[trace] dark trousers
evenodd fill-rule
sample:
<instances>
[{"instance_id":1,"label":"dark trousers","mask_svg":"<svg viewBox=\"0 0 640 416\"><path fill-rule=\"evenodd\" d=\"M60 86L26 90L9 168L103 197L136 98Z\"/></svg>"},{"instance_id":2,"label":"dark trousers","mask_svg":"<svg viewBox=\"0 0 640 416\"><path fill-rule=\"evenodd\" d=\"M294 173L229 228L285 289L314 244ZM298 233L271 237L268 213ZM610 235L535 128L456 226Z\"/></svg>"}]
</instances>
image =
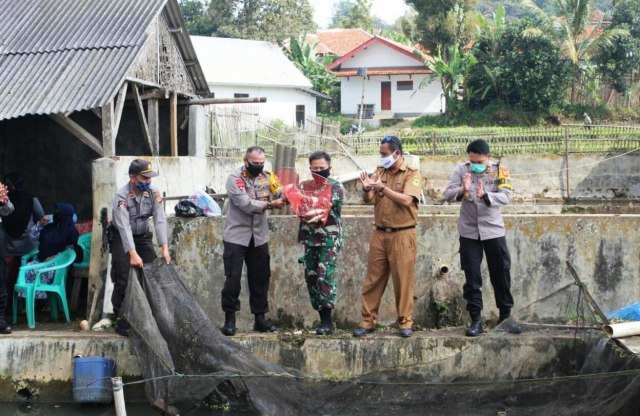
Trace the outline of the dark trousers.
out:
<instances>
[{"instance_id":1,"label":"dark trousers","mask_svg":"<svg viewBox=\"0 0 640 416\"><path fill-rule=\"evenodd\" d=\"M247 274L250 298L250 309L252 314L260 314L268 312L268 291L270 280L270 256L267 244L255 247L253 237L248 247L224 241L224 251L223 256L225 276L225 282L221 294L221 307L226 312L235 312L240 310L240 304L239 297L241 289L241 279L243 263L247 265Z\"/></svg>"},{"instance_id":2,"label":"dark trousers","mask_svg":"<svg viewBox=\"0 0 640 416\"><path fill-rule=\"evenodd\" d=\"M130 261L129 254L125 252L122 242L121 237L119 233L114 233L113 239L111 245L112 265L111 274L111 278L114 284L114 287L111 299L115 315L118 315L120 309L125 296L130 270ZM135 248L138 254L142 259L144 263L152 263L157 257L152 240L153 234L150 232L133 237Z\"/></svg>"},{"instance_id":3,"label":"dark trousers","mask_svg":"<svg viewBox=\"0 0 640 416\"><path fill-rule=\"evenodd\" d=\"M510 271L511 261L505 237L501 237L482 241L460 237L460 251L461 267L465 274L465 283L463 289L463 296L467 303L467 308L473 320L479 319L483 305L481 289L482 285L481 266L483 255L483 249L486 255L490 278L494 291L496 304L502 315L508 315L513 305L513 300L510 290L511 280Z\"/></svg>"},{"instance_id":4,"label":"dark trousers","mask_svg":"<svg viewBox=\"0 0 640 416\"><path fill-rule=\"evenodd\" d=\"M7 265L4 256L0 256L0 328L4 328L6 325L5 313L7 308L8 295L7 294L7 280L6 276L7 270Z\"/></svg>"}]
</instances>

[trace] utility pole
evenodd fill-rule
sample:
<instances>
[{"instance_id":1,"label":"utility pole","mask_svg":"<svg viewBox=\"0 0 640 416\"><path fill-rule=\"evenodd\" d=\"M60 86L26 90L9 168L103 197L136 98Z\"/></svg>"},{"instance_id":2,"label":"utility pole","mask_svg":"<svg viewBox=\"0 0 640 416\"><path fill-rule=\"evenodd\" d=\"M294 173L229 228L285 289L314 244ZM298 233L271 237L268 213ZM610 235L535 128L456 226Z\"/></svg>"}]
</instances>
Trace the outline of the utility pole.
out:
<instances>
[{"instance_id":1,"label":"utility pole","mask_svg":"<svg viewBox=\"0 0 640 416\"><path fill-rule=\"evenodd\" d=\"M361 99L359 115L358 130L358 139L360 138L361 132L361 127L364 109L364 94L367 71L367 67L362 67L358 69L357 74L363 78L362 84Z\"/></svg>"}]
</instances>

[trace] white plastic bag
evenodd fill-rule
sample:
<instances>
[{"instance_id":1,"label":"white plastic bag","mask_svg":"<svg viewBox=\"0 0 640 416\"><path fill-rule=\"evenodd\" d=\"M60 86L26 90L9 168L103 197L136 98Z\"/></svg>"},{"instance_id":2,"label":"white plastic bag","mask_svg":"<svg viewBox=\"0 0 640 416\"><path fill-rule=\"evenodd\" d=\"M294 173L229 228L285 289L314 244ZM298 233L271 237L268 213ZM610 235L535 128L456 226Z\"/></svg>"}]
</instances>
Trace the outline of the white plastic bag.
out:
<instances>
[{"instance_id":1,"label":"white plastic bag","mask_svg":"<svg viewBox=\"0 0 640 416\"><path fill-rule=\"evenodd\" d=\"M220 206L203 190L198 188L194 188L193 192L190 194L188 199L201 209L206 216L221 216L222 212Z\"/></svg>"}]
</instances>

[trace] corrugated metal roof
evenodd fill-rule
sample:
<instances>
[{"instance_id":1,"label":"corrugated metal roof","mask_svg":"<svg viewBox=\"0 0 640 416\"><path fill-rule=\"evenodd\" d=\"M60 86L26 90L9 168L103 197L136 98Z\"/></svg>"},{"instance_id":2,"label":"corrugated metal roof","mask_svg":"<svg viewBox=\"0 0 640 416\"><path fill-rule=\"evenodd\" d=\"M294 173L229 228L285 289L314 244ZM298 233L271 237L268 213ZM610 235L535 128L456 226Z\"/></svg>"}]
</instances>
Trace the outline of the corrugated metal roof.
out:
<instances>
[{"instance_id":1,"label":"corrugated metal roof","mask_svg":"<svg viewBox=\"0 0 640 416\"><path fill-rule=\"evenodd\" d=\"M281 48L274 44L262 41L196 36L192 36L191 39L209 85L232 85L309 88L313 85L285 55Z\"/></svg>"},{"instance_id":2,"label":"corrugated metal roof","mask_svg":"<svg viewBox=\"0 0 640 416\"><path fill-rule=\"evenodd\" d=\"M114 96L147 37L146 30L154 19L159 15L167 1L177 7L177 0L0 0L0 120L30 114L48 114L84 110L103 105Z\"/></svg>"}]
</instances>

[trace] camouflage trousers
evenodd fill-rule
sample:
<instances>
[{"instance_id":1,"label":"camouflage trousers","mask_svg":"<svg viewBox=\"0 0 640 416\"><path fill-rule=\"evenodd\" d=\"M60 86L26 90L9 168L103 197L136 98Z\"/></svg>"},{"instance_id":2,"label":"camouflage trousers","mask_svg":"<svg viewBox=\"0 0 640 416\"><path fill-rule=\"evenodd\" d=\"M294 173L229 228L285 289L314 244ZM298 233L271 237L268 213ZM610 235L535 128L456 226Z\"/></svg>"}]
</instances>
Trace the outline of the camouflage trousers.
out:
<instances>
[{"instance_id":1,"label":"camouflage trousers","mask_svg":"<svg viewBox=\"0 0 640 416\"><path fill-rule=\"evenodd\" d=\"M305 247L305 255L299 258L298 262L303 264L305 269L305 278L311 302L314 309L319 310L324 308L331 309L335 308L336 292L336 281L334 276L335 272L337 255L339 248L332 246L323 246L321 247Z\"/></svg>"}]
</instances>

